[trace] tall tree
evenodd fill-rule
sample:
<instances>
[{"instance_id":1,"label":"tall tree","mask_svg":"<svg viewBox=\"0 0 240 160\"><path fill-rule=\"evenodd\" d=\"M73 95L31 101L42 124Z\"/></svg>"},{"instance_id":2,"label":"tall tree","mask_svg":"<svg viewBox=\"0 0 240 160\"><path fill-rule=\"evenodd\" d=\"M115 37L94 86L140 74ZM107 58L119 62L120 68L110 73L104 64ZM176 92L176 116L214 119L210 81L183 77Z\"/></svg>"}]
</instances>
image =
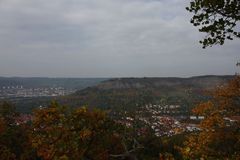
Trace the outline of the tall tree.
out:
<instances>
[{"instance_id":1,"label":"tall tree","mask_svg":"<svg viewBox=\"0 0 240 160\"><path fill-rule=\"evenodd\" d=\"M232 40L234 39L232 38L240 38L239 26L240 16L240 0L191 0L190 5L190 6L186 8L186 9L194 14L191 20L191 23L195 26L199 27L199 32L204 32L208 35L202 40L200 42L203 46L203 48L214 45L218 44L223 45L225 41L225 39Z\"/></svg>"},{"instance_id":2,"label":"tall tree","mask_svg":"<svg viewBox=\"0 0 240 160\"><path fill-rule=\"evenodd\" d=\"M1 102L0 105L0 116L5 120L7 124L12 125L14 125L15 121L15 119L19 114L16 110L15 106L8 102L4 101L5 102Z\"/></svg>"},{"instance_id":3,"label":"tall tree","mask_svg":"<svg viewBox=\"0 0 240 160\"><path fill-rule=\"evenodd\" d=\"M212 99L206 102L200 103L196 108L192 109L195 114L205 116L205 119L201 122L200 127L200 131L192 134L185 143L185 147L182 151L185 156L190 159L197 159L201 158L208 159L240 159L240 78L238 75L237 77L224 86L221 86L212 92Z\"/></svg>"},{"instance_id":4,"label":"tall tree","mask_svg":"<svg viewBox=\"0 0 240 160\"><path fill-rule=\"evenodd\" d=\"M22 159L26 160L31 159L33 160L37 158L35 153L31 146L28 135L30 130L30 127L26 124L18 124L15 122L16 118L20 115L16 112L15 107L11 104L7 102L4 102L0 104L0 159L12 160L17 159Z\"/></svg>"},{"instance_id":5,"label":"tall tree","mask_svg":"<svg viewBox=\"0 0 240 160\"><path fill-rule=\"evenodd\" d=\"M59 159L80 159L103 160L108 159L110 153L116 154L120 152L120 154L122 149L118 136L117 129L118 127L111 121L107 118L104 112L100 111L90 111L83 107L71 110L63 106L61 106L56 103L52 103L49 107L41 109L36 110L34 113L32 141L32 145L36 149L39 156L46 160Z\"/></svg>"}]
</instances>

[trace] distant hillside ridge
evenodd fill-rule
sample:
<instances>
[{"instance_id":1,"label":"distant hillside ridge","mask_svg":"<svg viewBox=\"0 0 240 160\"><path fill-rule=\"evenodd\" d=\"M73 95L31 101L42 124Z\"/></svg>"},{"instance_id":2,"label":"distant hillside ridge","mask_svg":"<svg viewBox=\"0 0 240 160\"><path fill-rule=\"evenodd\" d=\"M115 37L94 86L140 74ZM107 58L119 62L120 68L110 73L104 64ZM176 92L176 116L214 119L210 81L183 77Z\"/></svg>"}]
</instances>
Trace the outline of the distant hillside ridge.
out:
<instances>
[{"instance_id":1,"label":"distant hillside ridge","mask_svg":"<svg viewBox=\"0 0 240 160\"><path fill-rule=\"evenodd\" d=\"M172 88L179 87L190 87L202 89L210 89L225 83L234 77L233 75L219 76L212 75L208 75L206 76L199 76L187 78L169 77L163 77L156 78L158 77L148 78L117 78L104 81L93 87L93 88L101 90L122 89L138 89L151 88L160 89L163 87L168 87Z\"/></svg>"},{"instance_id":2,"label":"distant hillside ridge","mask_svg":"<svg viewBox=\"0 0 240 160\"><path fill-rule=\"evenodd\" d=\"M93 79L89 81L86 79L43 79L44 81L38 78L28 79L23 81L30 87L37 85L37 86L56 85L56 84L77 88L76 92L66 96L54 97L60 104L67 105L71 107L87 106L91 108L111 109L116 110L133 110L137 108L136 104L167 104L169 105L174 104L182 106L182 110L189 111L195 104L198 101L206 98L203 91L211 89L219 85L225 84L235 76L228 75L226 76L202 76L186 78L169 77L161 78L125 78L103 79ZM47 98L35 97L37 98L22 99L14 100L14 103L20 112L30 113L32 109L40 106L47 106L53 98Z\"/></svg>"},{"instance_id":3,"label":"distant hillside ridge","mask_svg":"<svg viewBox=\"0 0 240 160\"><path fill-rule=\"evenodd\" d=\"M146 104L176 105L181 105L181 113L186 114L190 113L191 109L196 105L196 103L207 99L206 91L213 89L218 86L226 84L230 80L235 77L232 75L220 76L208 75L206 76L200 76L187 78L167 77L163 78L159 77L147 78L116 78L104 81L94 86L83 89L76 92L68 96L63 99L58 99L64 104L69 105L74 107L77 106L84 106L109 109L118 110L136 110L139 106L143 106Z\"/></svg>"},{"instance_id":4,"label":"distant hillside ridge","mask_svg":"<svg viewBox=\"0 0 240 160\"><path fill-rule=\"evenodd\" d=\"M93 86L100 83L101 82L107 80L107 78L55 78L37 77L0 77L0 90L2 87L13 86L22 86L25 88L32 88L51 87L62 87L70 89L79 89L79 90L83 89L87 87Z\"/></svg>"}]
</instances>

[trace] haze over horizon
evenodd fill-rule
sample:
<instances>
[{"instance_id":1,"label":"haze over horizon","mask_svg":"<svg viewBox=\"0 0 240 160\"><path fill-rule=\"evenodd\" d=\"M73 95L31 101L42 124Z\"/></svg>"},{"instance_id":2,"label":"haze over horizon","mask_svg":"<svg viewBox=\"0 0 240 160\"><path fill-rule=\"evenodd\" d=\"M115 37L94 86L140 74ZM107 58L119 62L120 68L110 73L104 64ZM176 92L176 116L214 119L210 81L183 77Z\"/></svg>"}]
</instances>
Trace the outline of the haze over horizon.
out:
<instances>
[{"instance_id":1,"label":"haze over horizon","mask_svg":"<svg viewBox=\"0 0 240 160\"><path fill-rule=\"evenodd\" d=\"M228 41L222 46L215 46L204 50L198 42L205 36L189 23L191 16L185 9L190 1L174 0L101 0L53 0L49 1L45 0L0 0L0 57L0 76L16 77L188 77L202 75L232 75L239 70L235 65L240 58L239 53L240 47L238 38L232 41Z\"/></svg>"},{"instance_id":2,"label":"haze over horizon","mask_svg":"<svg viewBox=\"0 0 240 160\"><path fill-rule=\"evenodd\" d=\"M154 76L156 77L150 76L145 77L141 76L129 76L117 77L111 76L113 77L58 77L50 76L46 77L42 76L31 76L33 77L29 76L0 76L0 78L47 78L52 79L56 78L59 79L57 78L75 79L73 78L79 79L77 78L82 79L80 78L85 79L92 79L96 78L96 79L100 78L105 79L113 79L117 78L115 79L122 78L191 78L196 77L213 76L233 76L236 74L228 75L209 75L205 74L207 75L201 75L185 76Z\"/></svg>"}]
</instances>

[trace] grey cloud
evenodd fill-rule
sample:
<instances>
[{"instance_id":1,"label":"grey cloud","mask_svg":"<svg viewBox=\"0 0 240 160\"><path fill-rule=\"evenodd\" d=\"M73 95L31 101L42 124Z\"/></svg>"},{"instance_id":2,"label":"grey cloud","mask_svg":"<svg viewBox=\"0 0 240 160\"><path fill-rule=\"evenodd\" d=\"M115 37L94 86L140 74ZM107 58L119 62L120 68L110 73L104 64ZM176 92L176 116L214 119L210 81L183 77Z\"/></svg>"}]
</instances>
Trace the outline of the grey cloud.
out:
<instances>
[{"instance_id":1,"label":"grey cloud","mask_svg":"<svg viewBox=\"0 0 240 160\"><path fill-rule=\"evenodd\" d=\"M120 0L45 0L2 0L0 3L0 57L0 76L23 76L90 77L153 76L189 76L203 74L234 74L236 71L235 63L239 57L239 40L228 42L224 46L211 48L203 50L197 41L203 37L189 22L190 14L184 10L188 2L180 0Z\"/></svg>"}]
</instances>

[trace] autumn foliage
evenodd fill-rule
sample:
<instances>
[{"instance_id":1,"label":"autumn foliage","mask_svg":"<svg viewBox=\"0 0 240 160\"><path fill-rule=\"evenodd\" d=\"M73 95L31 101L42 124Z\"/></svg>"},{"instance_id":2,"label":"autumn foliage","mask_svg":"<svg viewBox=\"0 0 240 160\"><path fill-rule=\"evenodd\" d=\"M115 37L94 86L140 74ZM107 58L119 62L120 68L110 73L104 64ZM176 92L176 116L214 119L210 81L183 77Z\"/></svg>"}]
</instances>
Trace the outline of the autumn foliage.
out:
<instances>
[{"instance_id":1,"label":"autumn foliage","mask_svg":"<svg viewBox=\"0 0 240 160\"><path fill-rule=\"evenodd\" d=\"M39 109L34 112L33 126L32 137L32 145L37 151L38 156L39 156L46 160L59 159L90 159L103 160L108 159L110 153L115 153L114 148L118 148L119 143L118 136L117 130L116 125L109 120L106 116L104 112L96 110L94 111L90 111L83 107L72 110L70 110L66 107L60 106L56 103L52 103L48 108ZM121 149L117 151L121 151Z\"/></svg>"},{"instance_id":2,"label":"autumn foliage","mask_svg":"<svg viewBox=\"0 0 240 160\"><path fill-rule=\"evenodd\" d=\"M238 76L226 85L220 86L215 90L211 92L212 98L206 102L201 102L196 108L192 109L195 114L204 116L205 118L200 125L201 131L192 134L185 143L185 147L182 151L185 156L190 159L200 159L198 158L207 159L239 159L240 157L240 102L240 77Z\"/></svg>"}]
</instances>

